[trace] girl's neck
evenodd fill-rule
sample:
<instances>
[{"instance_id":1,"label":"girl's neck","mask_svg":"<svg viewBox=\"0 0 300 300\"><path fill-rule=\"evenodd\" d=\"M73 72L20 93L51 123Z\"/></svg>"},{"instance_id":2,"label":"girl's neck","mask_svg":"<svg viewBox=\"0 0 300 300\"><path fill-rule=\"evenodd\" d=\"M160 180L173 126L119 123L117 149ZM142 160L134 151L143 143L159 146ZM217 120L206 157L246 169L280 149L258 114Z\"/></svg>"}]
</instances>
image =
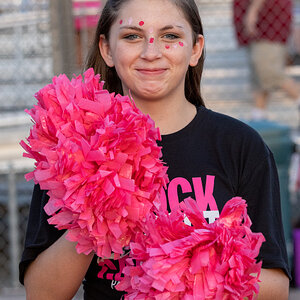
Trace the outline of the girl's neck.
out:
<instances>
[{"instance_id":1,"label":"girl's neck","mask_svg":"<svg viewBox=\"0 0 300 300\"><path fill-rule=\"evenodd\" d=\"M145 114L148 114L154 120L156 127L160 128L160 133L163 135L170 134L176 132L180 130L186 126L192 121L195 116L197 112L196 107L184 98L179 101L172 101L172 99L165 100L161 101L159 100L149 101L137 100L136 103L137 107Z\"/></svg>"}]
</instances>

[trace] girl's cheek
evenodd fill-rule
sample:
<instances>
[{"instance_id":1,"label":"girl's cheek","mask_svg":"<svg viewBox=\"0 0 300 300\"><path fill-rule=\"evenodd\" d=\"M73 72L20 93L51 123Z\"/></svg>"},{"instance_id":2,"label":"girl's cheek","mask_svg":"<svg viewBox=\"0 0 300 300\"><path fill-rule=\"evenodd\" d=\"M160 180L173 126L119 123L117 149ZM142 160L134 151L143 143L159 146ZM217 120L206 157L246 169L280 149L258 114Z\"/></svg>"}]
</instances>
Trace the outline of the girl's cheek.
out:
<instances>
[{"instance_id":1,"label":"girl's cheek","mask_svg":"<svg viewBox=\"0 0 300 300\"><path fill-rule=\"evenodd\" d=\"M185 46L184 42L180 42L182 41L172 44L166 44L164 45L164 49L168 50L172 51L170 50L176 51L176 49L179 49L184 47Z\"/></svg>"}]
</instances>

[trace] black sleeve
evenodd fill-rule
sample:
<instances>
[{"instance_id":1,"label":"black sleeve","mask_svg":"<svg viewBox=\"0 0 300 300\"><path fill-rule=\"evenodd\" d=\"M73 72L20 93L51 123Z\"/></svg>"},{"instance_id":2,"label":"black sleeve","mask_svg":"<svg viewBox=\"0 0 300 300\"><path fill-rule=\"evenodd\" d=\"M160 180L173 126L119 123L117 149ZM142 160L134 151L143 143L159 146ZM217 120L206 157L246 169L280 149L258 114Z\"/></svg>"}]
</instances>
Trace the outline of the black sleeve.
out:
<instances>
[{"instance_id":1,"label":"black sleeve","mask_svg":"<svg viewBox=\"0 0 300 300\"><path fill-rule=\"evenodd\" d=\"M53 225L49 225L47 221L48 217L44 210L44 205L48 202L49 196L48 198L47 192L40 189L39 185L35 185L32 197L26 234L25 240L25 244L21 259L19 266L19 280L21 284L24 284L24 276L26 269L31 262L43 251L53 244L65 231L56 229Z\"/></svg>"},{"instance_id":2,"label":"black sleeve","mask_svg":"<svg viewBox=\"0 0 300 300\"><path fill-rule=\"evenodd\" d=\"M265 158L250 169L248 171L242 178L240 189L238 195L247 200L248 208L248 213L253 224L251 228L253 232L262 232L266 240L262 245L258 259L262 261L262 268L280 268L284 270L287 275L291 278L288 263L287 253L283 228L281 210L280 193L279 182L276 165L271 151L267 149Z\"/></svg>"}]
</instances>

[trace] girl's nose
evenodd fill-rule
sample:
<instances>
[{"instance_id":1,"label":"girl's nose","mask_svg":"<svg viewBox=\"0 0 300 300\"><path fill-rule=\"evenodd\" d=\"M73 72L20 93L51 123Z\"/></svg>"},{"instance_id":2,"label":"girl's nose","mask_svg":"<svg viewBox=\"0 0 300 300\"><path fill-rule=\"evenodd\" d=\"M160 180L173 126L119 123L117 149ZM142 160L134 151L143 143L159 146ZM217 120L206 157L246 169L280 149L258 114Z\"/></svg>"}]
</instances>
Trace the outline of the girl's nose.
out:
<instances>
[{"instance_id":1,"label":"girl's nose","mask_svg":"<svg viewBox=\"0 0 300 300\"><path fill-rule=\"evenodd\" d=\"M149 40L145 41L145 43L141 57L144 59L150 60L154 60L161 57L161 52L159 42L158 44L152 36Z\"/></svg>"}]
</instances>

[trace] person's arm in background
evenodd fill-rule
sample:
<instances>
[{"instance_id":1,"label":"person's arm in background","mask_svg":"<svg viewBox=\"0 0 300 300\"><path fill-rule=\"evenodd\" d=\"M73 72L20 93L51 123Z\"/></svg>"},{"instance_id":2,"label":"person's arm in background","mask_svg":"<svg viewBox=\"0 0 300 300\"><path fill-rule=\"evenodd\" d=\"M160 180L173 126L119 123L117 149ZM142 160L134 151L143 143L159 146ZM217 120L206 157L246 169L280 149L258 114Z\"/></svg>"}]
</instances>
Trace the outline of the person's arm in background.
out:
<instances>
[{"instance_id":1,"label":"person's arm in background","mask_svg":"<svg viewBox=\"0 0 300 300\"><path fill-rule=\"evenodd\" d=\"M66 233L55 242L55 243L38 255L38 256L29 266L25 274L24 285L25 285L27 300L69 300L73 298L79 288L91 262L93 257L93 253L88 255L78 254L75 248L76 243L65 240Z\"/></svg>"},{"instance_id":2,"label":"person's arm in background","mask_svg":"<svg viewBox=\"0 0 300 300\"><path fill-rule=\"evenodd\" d=\"M264 4L266 0L252 0L247 10L247 11L244 22L246 31L250 36L254 36L256 33L256 28L258 17L260 10Z\"/></svg>"},{"instance_id":3,"label":"person's arm in background","mask_svg":"<svg viewBox=\"0 0 300 300\"><path fill-rule=\"evenodd\" d=\"M261 281L259 285L260 285L260 290L258 296L258 300L286 300L288 299L289 291L289 279L282 269L262 269L261 272L260 279Z\"/></svg>"}]
</instances>

